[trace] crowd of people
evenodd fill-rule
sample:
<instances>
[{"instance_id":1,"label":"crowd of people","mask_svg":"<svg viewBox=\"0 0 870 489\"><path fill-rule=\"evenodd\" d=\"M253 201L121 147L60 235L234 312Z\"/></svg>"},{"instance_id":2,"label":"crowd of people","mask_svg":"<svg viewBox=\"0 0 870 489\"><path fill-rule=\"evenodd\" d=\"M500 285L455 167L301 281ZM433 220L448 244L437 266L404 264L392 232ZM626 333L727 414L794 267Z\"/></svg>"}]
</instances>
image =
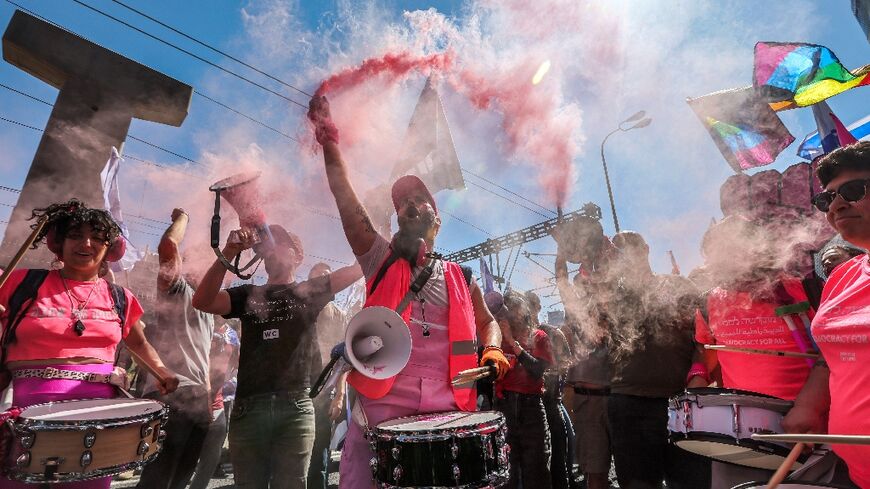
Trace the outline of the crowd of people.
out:
<instances>
[{"instance_id":1,"label":"crowd of people","mask_svg":"<svg viewBox=\"0 0 870 489\"><path fill-rule=\"evenodd\" d=\"M816 163L823 190L812 201L845 242L819 251L823 274L796 275L780 238L763 222L732 214L709 228L701 245L705 263L689 277L652 272L647 241L637 232L623 231L609 239L596 219L584 217L555 227L555 282L565 309L564 324L542 324L540 298L530 291L483 292L469 269L432 254L441 223L436 202L419 177L401 176L390 190L399 230L389 238L379 234L352 185L326 98L314 97L309 112L347 242L359 262L337 270L317 263L302 282L294 279L305 255L301 239L280 225L269 225L269 241L250 228L235 229L221 253L230 260L251 248L262 258L268 278L265 285L228 286L227 268L217 259L208 270L194 270L181 250L190 217L175 208L159 246L158 298L153 324L142 323L143 308L131 292L113 283L107 264L123 256L124 238L109 214L74 200L33 211L44 227L35 236L57 257L50 270L15 270L1 289L3 380L12 384L15 409L55 400L116 397L126 387L126 372L117 368L121 343L144 369L135 390L141 397L159 400L170 408L161 454L143 469L138 488L205 488L217 466L227 436L235 486L255 488L324 487L334 424L346 421L339 468L342 488L374 487L372 429L387 420L420 414L491 409L503 414L509 448L504 488L547 488L609 488L611 467L620 488L718 489L771 478L773 469L718 461L686 449L670 425L676 397L688 389L699 397L711 391L786 401L782 428L790 433L870 434L867 307L870 270L864 250L870 247L870 143L862 142L834 151ZM312 383L334 354L328 346L342 341L348 317L333 303L335 294L363 277L366 284L365 306L394 309L410 330L411 346L407 364L392 378L374 378L356 370L340 374L330 396L310 399ZM870 446L834 444L811 454L799 480L837 484L841 487L870 487ZM486 366L492 376L475 383L451 382L458 374ZM70 483L68 487L109 487L110 477ZM4 478L0 487L28 487Z\"/></svg>"}]
</instances>

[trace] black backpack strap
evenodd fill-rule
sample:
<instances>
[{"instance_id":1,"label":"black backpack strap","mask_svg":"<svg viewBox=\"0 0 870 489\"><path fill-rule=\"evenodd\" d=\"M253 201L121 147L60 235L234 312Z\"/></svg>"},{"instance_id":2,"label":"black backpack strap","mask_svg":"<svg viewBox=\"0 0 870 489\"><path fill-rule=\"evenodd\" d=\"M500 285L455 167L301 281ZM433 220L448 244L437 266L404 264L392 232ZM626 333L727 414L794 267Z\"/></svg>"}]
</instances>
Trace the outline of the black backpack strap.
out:
<instances>
[{"instance_id":1,"label":"black backpack strap","mask_svg":"<svg viewBox=\"0 0 870 489\"><path fill-rule=\"evenodd\" d=\"M470 287L473 275L473 271L472 270L469 266L461 265L460 265L466 284L466 285Z\"/></svg>"},{"instance_id":2,"label":"black backpack strap","mask_svg":"<svg viewBox=\"0 0 870 489\"><path fill-rule=\"evenodd\" d=\"M108 287L113 300L113 307L120 320L120 326L122 330L124 329L127 309L127 298L123 287L107 281Z\"/></svg>"},{"instance_id":3,"label":"black backpack strap","mask_svg":"<svg viewBox=\"0 0 870 489\"><path fill-rule=\"evenodd\" d=\"M810 304L814 311L817 311L820 305L821 297L824 284L823 280L815 275L814 271L812 275L802 280L802 286Z\"/></svg>"},{"instance_id":4,"label":"black backpack strap","mask_svg":"<svg viewBox=\"0 0 870 489\"><path fill-rule=\"evenodd\" d=\"M39 287L41 286L48 274L50 270L38 269L29 269L21 283L17 287L10 297L7 313L7 321L0 339L0 368L4 368L6 359L7 348L8 344L15 340L15 330L25 315L27 309L37 297Z\"/></svg>"},{"instance_id":5,"label":"black backpack strap","mask_svg":"<svg viewBox=\"0 0 870 489\"><path fill-rule=\"evenodd\" d=\"M399 256L390 247L390 253L376 274L371 286L367 293L369 295L373 294L376 288L379 284L385 275L390 266L398 260Z\"/></svg>"}]
</instances>

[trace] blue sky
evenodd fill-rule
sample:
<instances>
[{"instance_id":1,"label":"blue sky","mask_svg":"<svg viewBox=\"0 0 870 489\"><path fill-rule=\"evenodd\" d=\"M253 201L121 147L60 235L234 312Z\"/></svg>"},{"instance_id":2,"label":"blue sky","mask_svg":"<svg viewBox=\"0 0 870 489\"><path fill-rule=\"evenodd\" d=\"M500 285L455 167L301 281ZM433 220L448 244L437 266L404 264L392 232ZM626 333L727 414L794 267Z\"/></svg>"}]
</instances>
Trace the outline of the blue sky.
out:
<instances>
[{"instance_id":1,"label":"blue sky","mask_svg":"<svg viewBox=\"0 0 870 489\"><path fill-rule=\"evenodd\" d=\"M870 62L870 46L851 13L848 1L751 2L747 1L701 2L664 0L593 2L593 13L561 21L559 10L580 2L555 0L533 3L558 26L536 46L488 46L485 54L522 56L524 51L554 59L553 85L541 89L558 90L560 103L581 115L574 136L579 149L573 157L576 179L565 207L569 212L592 200L603 208L605 231L613 232L599 156L599 142L620 120L643 108L654 120L650 127L612 137L606 149L621 227L640 231L650 240L654 270L670 272L666 251L673 249L685 273L701 262L697 244L711 217L719 217L718 187L731 171L685 102L685 98L751 83L753 44L760 40L813 42L830 47L850 69ZM499 2L356 2L268 0L245 2L191 0L184 2L128 0L132 6L310 92L325 75L418 38L403 12L435 8L460 37L478 35L492 44L511 44L510 28L497 14L475 26L475 15ZM129 132L216 169L239 155L281 167L291 200L334 213L316 157L309 149L251 124L195 95L187 120L179 129L135 120ZM180 80L291 135L302 134L302 110L68 0L32 0L23 6L101 45ZM552 207L536 178L541 170L527 154L511 154L500 131L502 113L473 110L459 93L446 86L441 92L462 166L533 201ZM188 188L207 209L209 172L135 141L127 141L125 153L201 176L180 186L168 180L178 173L157 168L144 179L140 163L129 161L130 171L122 174L122 197L126 212L149 219L130 218L133 243L153 247L170 212L180 188ZM537 223L544 218L507 201L521 200L477 179L468 178L508 200L471 185L465 192L438 195L439 206L449 211L438 245L452 251ZM39 132L0 121L0 185L20 189L39 140ZM107 0L83 1L307 104L306 99ZM336 220L311 213L287 223L301 233L309 253L347 263L352 258ZM378 105L386 122L400 127L410 114L424 77L412 75ZM51 108L0 88L0 117L43 128ZM780 170L798 161L794 151L805 134L815 129L810 109L798 109L781 116L796 140L771 167ZM52 102L58 91L4 62L0 66L0 83ZM831 107L847 125L870 112L867 88L860 88L828 100ZM522 256L511 279L518 288L541 287L548 274ZM0 220L6 220L17 194L0 190ZM545 254L555 250L551 240L541 240L524 249ZM6 25L15 8L7 2L0 3L0 24ZM193 233L206 234L205 221ZM543 256L539 260L548 268L552 260ZM615 59L595 57L610 52ZM353 109L346 101L339 108Z\"/></svg>"}]
</instances>

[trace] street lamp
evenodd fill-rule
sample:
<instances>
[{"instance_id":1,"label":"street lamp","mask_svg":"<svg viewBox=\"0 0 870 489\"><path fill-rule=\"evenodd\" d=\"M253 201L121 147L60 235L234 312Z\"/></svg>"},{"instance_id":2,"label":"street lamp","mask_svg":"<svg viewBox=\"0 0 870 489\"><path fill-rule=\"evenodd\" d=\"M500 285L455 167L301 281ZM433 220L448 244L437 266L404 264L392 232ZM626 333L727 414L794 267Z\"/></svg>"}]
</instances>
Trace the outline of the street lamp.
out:
<instances>
[{"instance_id":1,"label":"street lamp","mask_svg":"<svg viewBox=\"0 0 870 489\"><path fill-rule=\"evenodd\" d=\"M641 110L630 117L621 122L618 127L605 136L600 147L601 157L612 214L616 233L620 232L620 228L616 211L613 194L608 172L604 150L605 144L610 136L618 132L626 132L635 129L647 127L652 122L651 118L645 116L645 111ZM626 127L626 124L635 123Z\"/></svg>"}]
</instances>

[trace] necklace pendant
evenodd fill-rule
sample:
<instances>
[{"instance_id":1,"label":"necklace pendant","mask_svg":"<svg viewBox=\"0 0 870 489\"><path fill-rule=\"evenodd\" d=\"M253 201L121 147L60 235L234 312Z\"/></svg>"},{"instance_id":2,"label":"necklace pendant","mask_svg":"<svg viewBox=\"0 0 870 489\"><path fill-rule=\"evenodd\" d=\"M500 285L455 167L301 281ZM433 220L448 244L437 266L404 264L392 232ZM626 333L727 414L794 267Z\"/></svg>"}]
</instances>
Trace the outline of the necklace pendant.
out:
<instances>
[{"instance_id":1,"label":"necklace pendant","mask_svg":"<svg viewBox=\"0 0 870 489\"><path fill-rule=\"evenodd\" d=\"M424 322L422 324L422 336L424 337L428 337L430 336L429 325L428 323Z\"/></svg>"},{"instance_id":2,"label":"necklace pendant","mask_svg":"<svg viewBox=\"0 0 870 489\"><path fill-rule=\"evenodd\" d=\"M81 319L77 319L74 324L73 328L75 332L78 336L82 336L85 329L86 329L84 324Z\"/></svg>"}]
</instances>

